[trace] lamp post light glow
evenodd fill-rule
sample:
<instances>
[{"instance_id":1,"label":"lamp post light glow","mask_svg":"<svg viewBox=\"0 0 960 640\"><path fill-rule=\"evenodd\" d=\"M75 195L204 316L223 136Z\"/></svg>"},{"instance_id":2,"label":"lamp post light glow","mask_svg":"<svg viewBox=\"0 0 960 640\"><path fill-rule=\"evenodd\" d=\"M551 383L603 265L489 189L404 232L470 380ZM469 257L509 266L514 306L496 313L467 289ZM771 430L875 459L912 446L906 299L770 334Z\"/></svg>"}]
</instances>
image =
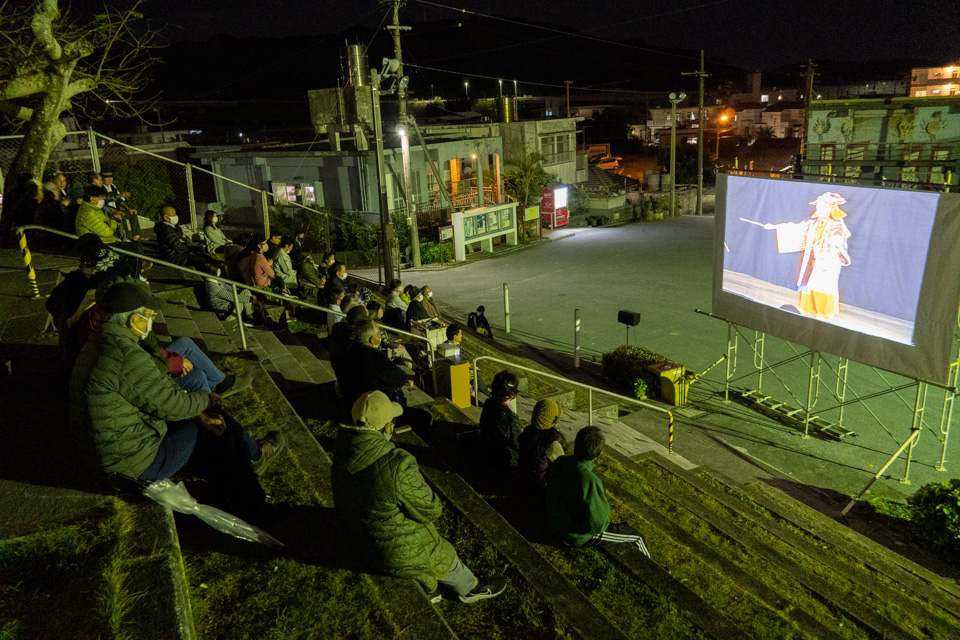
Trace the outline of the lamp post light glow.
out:
<instances>
[{"instance_id":1,"label":"lamp post light glow","mask_svg":"<svg viewBox=\"0 0 960 640\"><path fill-rule=\"evenodd\" d=\"M468 99L469 97L469 82L464 82L465 91L465 95Z\"/></svg>"},{"instance_id":2,"label":"lamp post light glow","mask_svg":"<svg viewBox=\"0 0 960 640\"><path fill-rule=\"evenodd\" d=\"M516 80L513 81L515 93L515 98L518 97L518 84Z\"/></svg>"},{"instance_id":3,"label":"lamp post light glow","mask_svg":"<svg viewBox=\"0 0 960 640\"><path fill-rule=\"evenodd\" d=\"M500 80L498 80L499 88L499 94L501 99L503 98L502 81L503 83L502 79Z\"/></svg>"},{"instance_id":4,"label":"lamp post light glow","mask_svg":"<svg viewBox=\"0 0 960 640\"><path fill-rule=\"evenodd\" d=\"M716 154L717 162L719 162L719 144L721 132L720 124L718 123L717 133L717 137ZM729 117L725 115L721 115L719 119L721 123L722 122L726 122Z\"/></svg>"},{"instance_id":5,"label":"lamp post light glow","mask_svg":"<svg viewBox=\"0 0 960 640\"><path fill-rule=\"evenodd\" d=\"M686 93L676 94L671 92L668 97L671 104L671 137L670 160L670 181L671 185L670 212L671 217L675 216L676 191L675 186L676 150L676 106L686 98Z\"/></svg>"}]
</instances>

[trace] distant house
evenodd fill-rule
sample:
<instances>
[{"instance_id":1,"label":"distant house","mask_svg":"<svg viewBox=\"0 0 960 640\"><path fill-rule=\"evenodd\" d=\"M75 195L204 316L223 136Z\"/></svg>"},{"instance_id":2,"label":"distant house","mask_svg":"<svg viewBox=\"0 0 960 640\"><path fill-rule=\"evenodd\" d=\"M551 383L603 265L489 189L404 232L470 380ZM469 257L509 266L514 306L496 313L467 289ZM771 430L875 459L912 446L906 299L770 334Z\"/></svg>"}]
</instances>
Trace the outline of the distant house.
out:
<instances>
[{"instance_id":1,"label":"distant house","mask_svg":"<svg viewBox=\"0 0 960 640\"><path fill-rule=\"evenodd\" d=\"M942 67L915 68L911 70L910 97L939 97L960 95L960 62L955 64Z\"/></svg>"},{"instance_id":2,"label":"distant house","mask_svg":"<svg viewBox=\"0 0 960 640\"><path fill-rule=\"evenodd\" d=\"M957 185L960 172L960 96L954 97L903 98L860 100L828 100L812 102L805 148L802 163L804 173L838 177L855 184L880 184L887 182L922 185L926 188L941 188L949 184Z\"/></svg>"}]
</instances>

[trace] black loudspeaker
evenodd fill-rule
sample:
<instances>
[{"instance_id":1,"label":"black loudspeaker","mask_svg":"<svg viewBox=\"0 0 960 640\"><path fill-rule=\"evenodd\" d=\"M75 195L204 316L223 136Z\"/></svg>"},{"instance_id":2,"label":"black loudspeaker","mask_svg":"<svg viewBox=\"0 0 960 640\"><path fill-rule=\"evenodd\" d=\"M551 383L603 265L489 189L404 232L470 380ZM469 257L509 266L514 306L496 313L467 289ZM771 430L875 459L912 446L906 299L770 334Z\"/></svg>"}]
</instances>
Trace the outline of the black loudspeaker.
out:
<instances>
[{"instance_id":1,"label":"black loudspeaker","mask_svg":"<svg viewBox=\"0 0 960 640\"><path fill-rule=\"evenodd\" d=\"M630 326L636 326L640 323L641 315L639 312L635 312L624 310L620 310L618 313L618 322Z\"/></svg>"}]
</instances>

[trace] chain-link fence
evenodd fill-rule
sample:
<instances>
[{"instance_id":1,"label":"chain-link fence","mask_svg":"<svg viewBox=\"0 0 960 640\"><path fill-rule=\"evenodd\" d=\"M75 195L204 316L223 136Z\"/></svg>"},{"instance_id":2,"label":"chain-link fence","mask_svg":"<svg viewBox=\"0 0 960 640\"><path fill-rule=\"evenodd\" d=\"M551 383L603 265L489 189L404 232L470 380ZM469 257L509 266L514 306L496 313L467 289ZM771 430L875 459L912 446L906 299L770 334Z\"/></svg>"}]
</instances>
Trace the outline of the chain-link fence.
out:
<instances>
[{"instance_id":1,"label":"chain-link fence","mask_svg":"<svg viewBox=\"0 0 960 640\"><path fill-rule=\"evenodd\" d=\"M56 173L63 172L67 178L68 184L82 185L87 183L89 175L94 169L89 143L91 138L86 131L68 132L63 140L53 151L41 176L32 177L41 182L52 181ZM8 174L21 144L22 136L1 136L0 141L0 185L2 185Z\"/></svg>"}]
</instances>

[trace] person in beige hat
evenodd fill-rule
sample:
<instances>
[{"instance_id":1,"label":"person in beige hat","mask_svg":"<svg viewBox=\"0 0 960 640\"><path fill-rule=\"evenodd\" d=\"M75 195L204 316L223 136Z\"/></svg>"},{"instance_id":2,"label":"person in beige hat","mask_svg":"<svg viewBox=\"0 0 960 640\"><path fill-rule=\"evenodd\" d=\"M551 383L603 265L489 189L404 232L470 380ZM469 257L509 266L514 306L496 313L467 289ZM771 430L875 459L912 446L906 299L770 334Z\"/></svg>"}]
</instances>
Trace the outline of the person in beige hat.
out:
<instances>
[{"instance_id":1,"label":"person in beige hat","mask_svg":"<svg viewBox=\"0 0 960 640\"><path fill-rule=\"evenodd\" d=\"M548 465L564 454L565 440L557 428L562 412L560 405L552 399L541 399L536 404L532 414L530 428L524 429L519 438L519 470L521 477L540 495L545 487L545 476Z\"/></svg>"},{"instance_id":2,"label":"person in beige hat","mask_svg":"<svg viewBox=\"0 0 960 640\"><path fill-rule=\"evenodd\" d=\"M414 456L391 443L394 422L405 409L379 390L361 394L352 407L353 425L342 425L335 444L332 479L335 508L346 537L360 557L373 570L394 576L417 579L433 601L440 598L439 584L455 592L462 602L470 603L500 595L506 585L504 578L478 579L460 559L452 545L438 534L434 523L442 514L442 502L422 477Z\"/></svg>"}]
</instances>

